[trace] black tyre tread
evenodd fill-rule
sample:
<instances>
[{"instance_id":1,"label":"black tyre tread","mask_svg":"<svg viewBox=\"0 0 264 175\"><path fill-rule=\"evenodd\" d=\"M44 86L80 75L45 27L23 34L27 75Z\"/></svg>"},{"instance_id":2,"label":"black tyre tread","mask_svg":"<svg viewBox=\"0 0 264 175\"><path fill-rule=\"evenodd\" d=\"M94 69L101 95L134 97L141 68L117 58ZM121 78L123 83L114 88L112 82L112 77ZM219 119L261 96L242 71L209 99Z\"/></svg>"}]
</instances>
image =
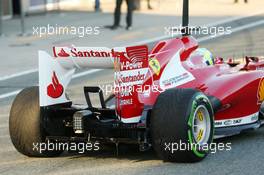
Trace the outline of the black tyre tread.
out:
<instances>
[{"instance_id":1,"label":"black tyre tread","mask_svg":"<svg viewBox=\"0 0 264 175\"><path fill-rule=\"evenodd\" d=\"M192 151L178 151L171 154L164 150L164 146L165 142L170 143L178 142L180 140L183 142L188 143L188 136L187 132L188 128L188 122L190 110L188 107L191 106L192 99L196 94L201 92L194 89L169 89L159 95L151 113L150 125L153 145L154 149L160 158L161 158L165 161L178 162L196 162L201 160L205 157L201 158L193 155Z\"/></svg>"},{"instance_id":2,"label":"black tyre tread","mask_svg":"<svg viewBox=\"0 0 264 175\"><path fill-rule=\"evenodd\" d=\"M28 156L39 157L55 156L59 155L62 151L48 151L40 153L36 150L33 150L33 143L40 143L45 141L45 135L43 130L41 126L41 120L39 102L39 88L35 86L35 87L26 88L19 93L16 97L12 105L9 118L9 129L11 140L16 149L21 153Z\"/></svg>"}]
</instances>

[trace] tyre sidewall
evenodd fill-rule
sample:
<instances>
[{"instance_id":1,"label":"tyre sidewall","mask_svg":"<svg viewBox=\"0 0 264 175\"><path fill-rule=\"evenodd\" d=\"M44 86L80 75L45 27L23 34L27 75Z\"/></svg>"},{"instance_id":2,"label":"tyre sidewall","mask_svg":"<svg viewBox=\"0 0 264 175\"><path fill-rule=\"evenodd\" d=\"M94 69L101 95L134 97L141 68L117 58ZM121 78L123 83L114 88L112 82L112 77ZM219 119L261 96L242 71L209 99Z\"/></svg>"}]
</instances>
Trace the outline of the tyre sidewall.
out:
<instances>
[{"instance_id":1,"label":"tyre sidewall","mask_svg":"<svg viewBox=\"0 0 264 175\"><path fill-rule=\"evenodd\" d=\"M214 114L213 109L209 100L203 93L199 92L196 92L193 97L190 101L188 109L188 124L187 136L188 144L193 145L191 144L196 144L195 139L192 132L192 122L194 115L194 113L197 108L197 107L201 105L205 107L209 113L210 117L210 130L209 137L207 143L208 148L210 148L210 145L212 142L214 134ZM207 154L208 154L210 150L208 149L202 150L198 148L193 147L191 151L190 150L191 155L197 158L197 160L205 158Z\"/></svg>"}]
</instances>

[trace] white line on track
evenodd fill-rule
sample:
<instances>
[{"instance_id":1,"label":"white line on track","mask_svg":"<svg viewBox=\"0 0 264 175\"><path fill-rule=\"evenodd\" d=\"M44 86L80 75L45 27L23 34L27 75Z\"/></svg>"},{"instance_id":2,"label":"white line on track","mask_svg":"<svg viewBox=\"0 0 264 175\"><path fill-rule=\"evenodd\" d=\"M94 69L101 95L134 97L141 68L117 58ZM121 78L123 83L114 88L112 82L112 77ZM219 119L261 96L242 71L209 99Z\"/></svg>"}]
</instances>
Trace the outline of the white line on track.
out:
<instances>
[{"instance_id":1,"label":"white line on track","mask_svg":"<svg viewBox=\"0 0 264 175\"><path fill-rule=\"evenodd\" d=\"M2 99L10 97L15 95L19 93L22 89L15 91L3 94L0 95L0 99Z\"/></svg>"},{"instance_id":2,"label":"white line on track","mask_svg":"<svg viewBox=\"0 0 264 175\"><path fill-rule=\"evenodd\" d=\"M74 79L87 75L92 74L103 70L101 69L93 69L91 70L90 70L78 73L73 75L72 79ZM21 89L19 90L18 90L4 94L0 95L0 99L2 99L10 97L18 94L22 89Z\"/></svg>"},{"instance_id":3,"label":"white line on track","mask_svg":"<svg viewBox=\"0 0 264 175\"><path fill-rule=\"evenodd\" d=\"M8 135L2 135L1 134L0 139L6 139L11 137Z\"/></svg>"},{"instance_id":4,"label":"white line on track","mask_svg":"<svg viewBox=\"0 0 264 175\"><path fill-rule=\"evenodd\" d=\"M0 114L0 118L3 117L5 117L9 115L10 114Z\"/></svg>"},{"instance_id":5,"label":"white line on track","mask_svg":"<svg viewBox=\"0 0 264 175\"><path fill-rule=\"evenodd\" d=\"M264 20L260 20L260 21L253 22L242 26L238 27L232 29L232 33L238 32L243 30L251 28L264 24ZM229 22L236 20L245 18L259 14L262 14L260 13L257 13L246 16L238 17L220 21L206 25L206 26L210 26L217 25ZM38 71L34 69L27 71L26 71L8 76L3 77L1 78L0 76L0 81L5 80L16 77L24 75ZM87 75L92 74L103 70L101 69L94 69L90 70L78 73L74 75L73 74L73 79L81 77ZM162 37L157 37L149 40L145 40L135 43L131 44L133 45L137 45L139 44L152 42L166 38L166 36L160 36ZM10 97L15 95L19 93L22 89L0 95L0 99L2 99ZM208 36L204 37L198 39L198 42L202 42L217 38L222 36L224 35L217 35L213 37L212 36Z\"/></svg>"},{"instance_id":6,"label":"white line on track","mask_svg":"<svg viewBox=\"0 0 264 175\"><path fill-rule=\"evenodd\" d=\"M8 119L9 115L10 114L6 114L4 115L0 115L0 119Z\"/></svg>"},{"instance_id":7,"label":"white line on track","mask_svg":"<svg viewBox=\"0 0 264 175\"><path fill-rule=\"evenodd\" d=\"M21 72L9 75L1 77L0 76L0 81L8 80L9 79L14 78L25 75L37 72L39 70L37 69L32 69L28 70Z\"/></svg>"},{"instance_id":8,"label":"white line on track","mask_svg":"<svg viewBox=\"0 0 264 175\"><path fill-rule=\"evenodd\" d=\"M0 127L0 129L5 128L9 127L8 126L7 124L1 124Z\"/></svg>"}]
</instances>

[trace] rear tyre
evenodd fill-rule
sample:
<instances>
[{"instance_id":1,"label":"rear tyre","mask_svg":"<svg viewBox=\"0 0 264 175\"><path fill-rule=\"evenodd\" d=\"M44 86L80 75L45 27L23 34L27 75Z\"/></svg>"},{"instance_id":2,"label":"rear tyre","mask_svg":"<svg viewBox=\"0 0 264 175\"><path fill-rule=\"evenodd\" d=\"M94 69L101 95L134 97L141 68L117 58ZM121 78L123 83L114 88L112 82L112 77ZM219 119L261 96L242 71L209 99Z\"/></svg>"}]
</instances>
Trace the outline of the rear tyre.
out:
<instances>
[{"instance_id":1,"label":"rear tyre","mask_svg":"<svg viewBox=\"0 0 264 175\"><path fill-rule=\"evenodd\" d=\"M214 129L214 123L213 110L209 100L202 92L192 89L169 89L159 95L151 113L150 125L153 147L159 157L165 161L178 162L195 162L200 161L205 158L208 153L208 149L212 141Z\"/></svg>"},{"instance_id":2,"label":"rear tyre","mask_svg":"<svg viewBox=\"0 0 264 175\"><path fill-rule=\"evenodd\" d=\"M260 107L259 114L259 118L262 120L264 120L264 103L262 103Z\"/></svg>"},{"instance_id":3,"label":"rear tyre","mask_svg":"<svg viewBox=\"0 0 264 175\"><path fill-rule=\"evenodd\" d=\"M12 105L10 114L9 119L9 129L11 140L15 148L21 153L25 155L30 156L43 157L56 156L60 155L63 151L46 151L41 152L33 146L41 143L45 143L45 137L46 137L44 129L41 122L41 114L39 104L39 87L31 87L23 90L17 95Z\"/></svg>"}]
</instances>

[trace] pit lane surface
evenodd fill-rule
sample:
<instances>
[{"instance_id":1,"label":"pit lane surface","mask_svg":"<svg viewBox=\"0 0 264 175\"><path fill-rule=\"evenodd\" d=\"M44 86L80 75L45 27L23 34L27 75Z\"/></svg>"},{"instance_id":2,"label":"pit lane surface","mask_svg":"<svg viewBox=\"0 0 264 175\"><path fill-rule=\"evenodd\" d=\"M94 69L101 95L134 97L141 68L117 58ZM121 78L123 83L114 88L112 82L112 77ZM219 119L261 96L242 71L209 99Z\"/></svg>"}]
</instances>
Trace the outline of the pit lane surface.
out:
<instances>
[{"instance_id":1,"label":"pit lane surface","mask_svg":"<svg viewBox=\"0 0 264 175\"><path fill-rule=\"evenodd\" d=\"M140 152L132 146L120 148L119 156L116 155L114 147L96 152L90 152L83 154L65 153L61 156L56 158L28 158L18 153L11 144L8 131L8 115L10 108L10 104L14 97L1 100L0 105L0 174L32 174L124 174L201 174L263 174L264 170L263 162L264 160L264 128L263 128L236 136L219 140L216 142L231 143L232 149L229 151L218 151L214 154L209 154L207 158L201 162L192 164L165 163L158 159L153 151L144 152ZM226 37L220 38L202 43L201 47L206 47L212 50L216 55L232 56L234 51L236 57L240 57L244 54L260 55L264 55L263 51L264 37L264 25ZM83 102L82 87L86 85L93 85L111 83L113 78L113 74L111 70L105 70L89 76L74 80L71 84L69 91L70 97L77 102ZM37 77L34 75L16 81L21 87L33 85ZM10 86L12 82L10 82L5 85Z\"/></svg>"}]
</instances>

